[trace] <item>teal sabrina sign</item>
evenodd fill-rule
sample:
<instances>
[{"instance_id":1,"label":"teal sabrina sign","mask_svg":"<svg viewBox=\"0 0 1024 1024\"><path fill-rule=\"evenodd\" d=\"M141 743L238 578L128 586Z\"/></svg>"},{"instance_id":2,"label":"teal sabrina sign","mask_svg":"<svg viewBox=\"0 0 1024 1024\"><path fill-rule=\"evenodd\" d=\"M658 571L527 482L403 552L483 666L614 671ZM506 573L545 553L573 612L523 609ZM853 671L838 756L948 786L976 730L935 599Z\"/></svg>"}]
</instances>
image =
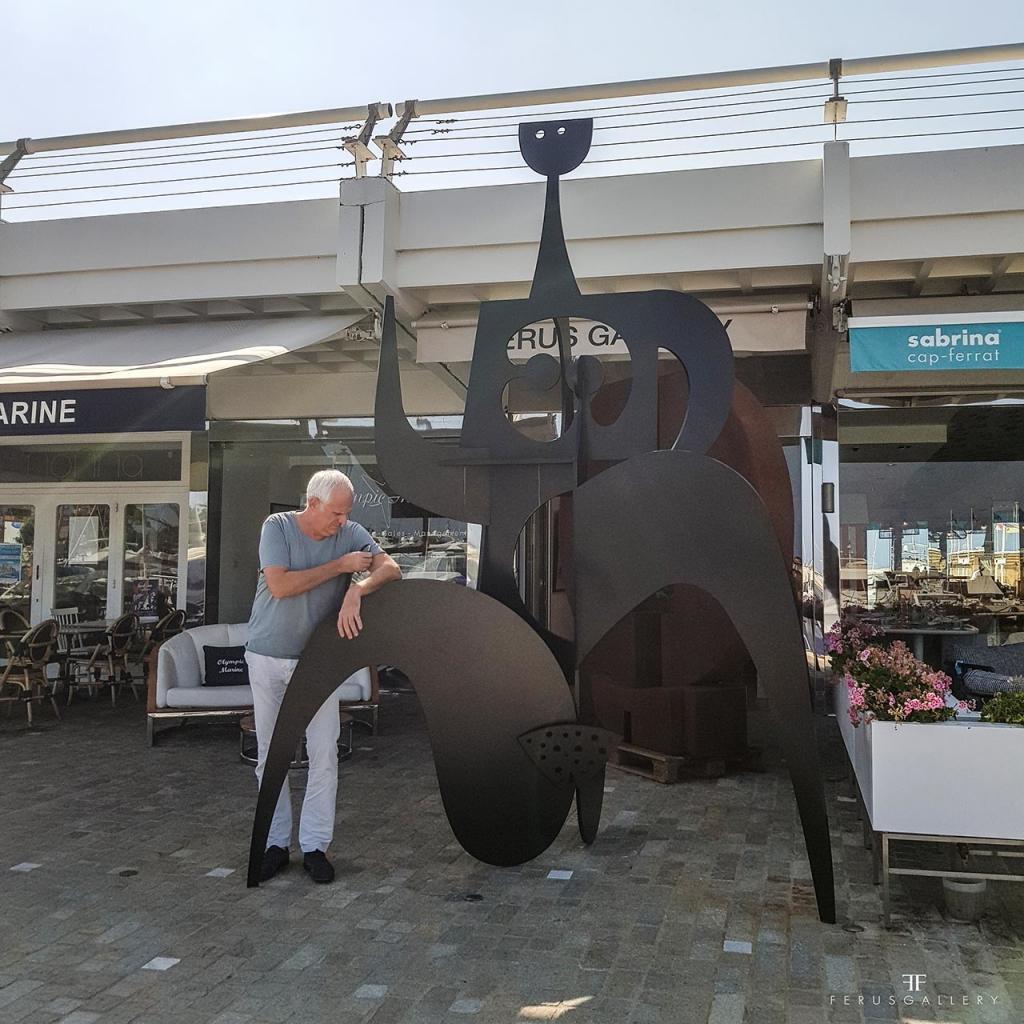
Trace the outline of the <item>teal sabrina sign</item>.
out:
<instances>
[{"instance_id":1,"label":"teal sabrina sign","mask_svg":"<svg viewBox=\"0 0 1024 1024\"><path fill-rule=\"evenodd\" d=\"M1024 313L988 313L984 314L957 314L933 318L911 317L880 317L850 318L849 335L852 372L865 372L1024 369Z\"/></svg>"}]
</instances>

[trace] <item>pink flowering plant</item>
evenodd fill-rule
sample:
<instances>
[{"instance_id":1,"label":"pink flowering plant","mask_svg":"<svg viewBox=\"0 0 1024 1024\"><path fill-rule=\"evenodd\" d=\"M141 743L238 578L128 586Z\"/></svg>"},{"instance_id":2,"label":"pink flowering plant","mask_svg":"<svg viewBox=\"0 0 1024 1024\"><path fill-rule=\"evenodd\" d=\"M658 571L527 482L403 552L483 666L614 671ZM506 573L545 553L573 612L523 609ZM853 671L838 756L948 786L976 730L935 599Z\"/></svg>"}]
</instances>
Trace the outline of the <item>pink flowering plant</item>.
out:
<instances>
[{"instance_id":1,"label":"pink flowering plant","mask_svg":"<svg viewBox=\"0 0 1024 1024\"><path fill-rule=\"evenodd\" d=\"M946 697L951 687L951 678L916 659L904 643L897 640L887 648L867 646L846 666L843 680L848 688L850 720L854 726L872 719L901 722L940 722L953 718L956 712L968 705L947 706Z\"/></svg>"},{"instance_id":2,"label":"pink flowering plant","mask_svg":"<svg viewBox=\"0 0 1024 1024\"><path fill-rule=\"evenodd\" d=\"M869 645L882 635L882 631L869 623L861 623L847 619L841 619L835 623L825 635L825 647L830 659L832 670L838 674L844 673L851 662Z\"/></svg>"}]
</instances>

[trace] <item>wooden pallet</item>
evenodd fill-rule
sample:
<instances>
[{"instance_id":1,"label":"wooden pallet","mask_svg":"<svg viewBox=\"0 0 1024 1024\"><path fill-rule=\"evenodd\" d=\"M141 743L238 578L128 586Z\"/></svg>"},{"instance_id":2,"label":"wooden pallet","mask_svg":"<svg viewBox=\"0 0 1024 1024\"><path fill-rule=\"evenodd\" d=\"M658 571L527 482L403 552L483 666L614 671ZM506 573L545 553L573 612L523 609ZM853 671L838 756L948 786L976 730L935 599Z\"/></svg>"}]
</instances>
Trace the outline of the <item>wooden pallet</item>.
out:
<instances>
[{"instance_id":1,"label":"wooden pallet","mask_svg":"<svg viewBox=\"0 0 1024 1024\"><path fill-rule=\"evenodd\" d=\"M665 754L624 743L610 753L609 764L621 771L642 776L664 784L677 783L685 777L714 778L725 774L727 764L722 760L697 760Z\"/></svg>"}]
</instances>

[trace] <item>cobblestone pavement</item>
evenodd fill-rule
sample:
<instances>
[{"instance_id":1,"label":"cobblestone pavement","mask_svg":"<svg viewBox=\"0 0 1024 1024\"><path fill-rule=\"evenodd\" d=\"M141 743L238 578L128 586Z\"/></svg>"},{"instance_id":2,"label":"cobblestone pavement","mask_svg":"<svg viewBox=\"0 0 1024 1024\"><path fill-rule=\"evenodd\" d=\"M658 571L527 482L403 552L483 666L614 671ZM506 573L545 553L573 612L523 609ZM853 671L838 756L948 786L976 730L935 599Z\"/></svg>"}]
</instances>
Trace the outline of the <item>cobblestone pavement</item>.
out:
<instances>
[{"instance_id":1,"label":"cobblestone pavement","mask_svg":"<svg viewBox=\"0 0 1024 1024\"><path fill-rule=\"evenodd\" d=\"M271 1024L561 1021L565 1024L800 1024L894 1020L1016 1023L1024 1017L1024 910L1016 886L990 885L990 908L979 927L944 921L938 884L927 879L901 891L893 931L881 929L879 897L835 739L826 745L841 926L818 923L788 779L768 752L765 770L666 787L609 769L602 832L589 850L580 844L573 814L554 846L535 862L511 870L472 861L455 843L444 817L418 703L412 694L384 694L381 736L357 731L355 755L342 766L333 886L314 886L296 865L259 891L245 889L244 872L255 787L250 770L237 761L237 736L230 727L194 725L162 734L155 749L145 747L142 705L112 708L102 699L75 702L59 725L43 717L32 732L16 717L0 720L0 1024ZM908 998L903 974L926 974L921 990Z\"/></svg>"}]
</instances>

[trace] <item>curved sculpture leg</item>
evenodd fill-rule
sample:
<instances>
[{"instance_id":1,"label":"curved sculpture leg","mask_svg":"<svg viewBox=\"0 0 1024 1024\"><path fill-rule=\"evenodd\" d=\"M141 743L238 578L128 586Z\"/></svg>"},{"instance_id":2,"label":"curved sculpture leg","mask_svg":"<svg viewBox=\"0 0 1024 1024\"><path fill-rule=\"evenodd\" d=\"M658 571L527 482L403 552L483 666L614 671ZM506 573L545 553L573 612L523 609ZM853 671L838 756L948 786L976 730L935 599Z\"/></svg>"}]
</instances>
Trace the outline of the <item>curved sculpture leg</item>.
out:
<instances>
[{"instance_id":1,"label":"curved sculpture leg","mask_svg":"<svg viewBox=\"0 0 1024 1024\"><path fill-rule=\"evenodd\" d=\"M367 598L363 607L364 630L354 641L338 637L334 618L321 623L310 640L289 683L272 740L257 804L250 854L248 884L256 886L272 813L299 736L316 710L344 678L367 664L388 663L401 667L416 688L426 718L443 802L451 827L461 845L473 856L492 865L516 865L537 856L551 843L565 822L573 797L573 778L546 778L522 748L519 738L553 723L575 723L575 706L558 665L541 639L519 617L489 597L458 585L411 579L391 585Z\"/></svg>"},{"instance_id":2,"label":"curved sculpture leg","mask_svg":"<svg viewBox=\"0 0 1024 1024\"><path fill-rule=\"evenodd\" d=\"M755 490L734 470L707 457L684 451L661 451L639 456L610 468L580 487L574 497L577 572L576 613L578 656L581 660L622 615L661 587L682 582L699 586L716 598L731 618L757 668L774 719L775 733L787 762L801 819L821 920L835 921L835 898L828 822L808 691L807 663L789 579L767 512ZM630 510L630 532L645 539L643 545L610 546L606 538L619 535L624 511ZM713 525L709 526L709 510L713 510Z\"/></svg>"},{"instance_id":3,"label":"curved sculpture leg","mask_svg":"<svg viewBox=\"0 0 1024 1024\"><path fill-rule=\"evenodd\" d=\"M577 786L575 795L578 827L583 842L588 845L592 844L596 838L602 811L605 780L605 773L603 768L597 776L580 781Z\"/></svg>"}]
</instances>

